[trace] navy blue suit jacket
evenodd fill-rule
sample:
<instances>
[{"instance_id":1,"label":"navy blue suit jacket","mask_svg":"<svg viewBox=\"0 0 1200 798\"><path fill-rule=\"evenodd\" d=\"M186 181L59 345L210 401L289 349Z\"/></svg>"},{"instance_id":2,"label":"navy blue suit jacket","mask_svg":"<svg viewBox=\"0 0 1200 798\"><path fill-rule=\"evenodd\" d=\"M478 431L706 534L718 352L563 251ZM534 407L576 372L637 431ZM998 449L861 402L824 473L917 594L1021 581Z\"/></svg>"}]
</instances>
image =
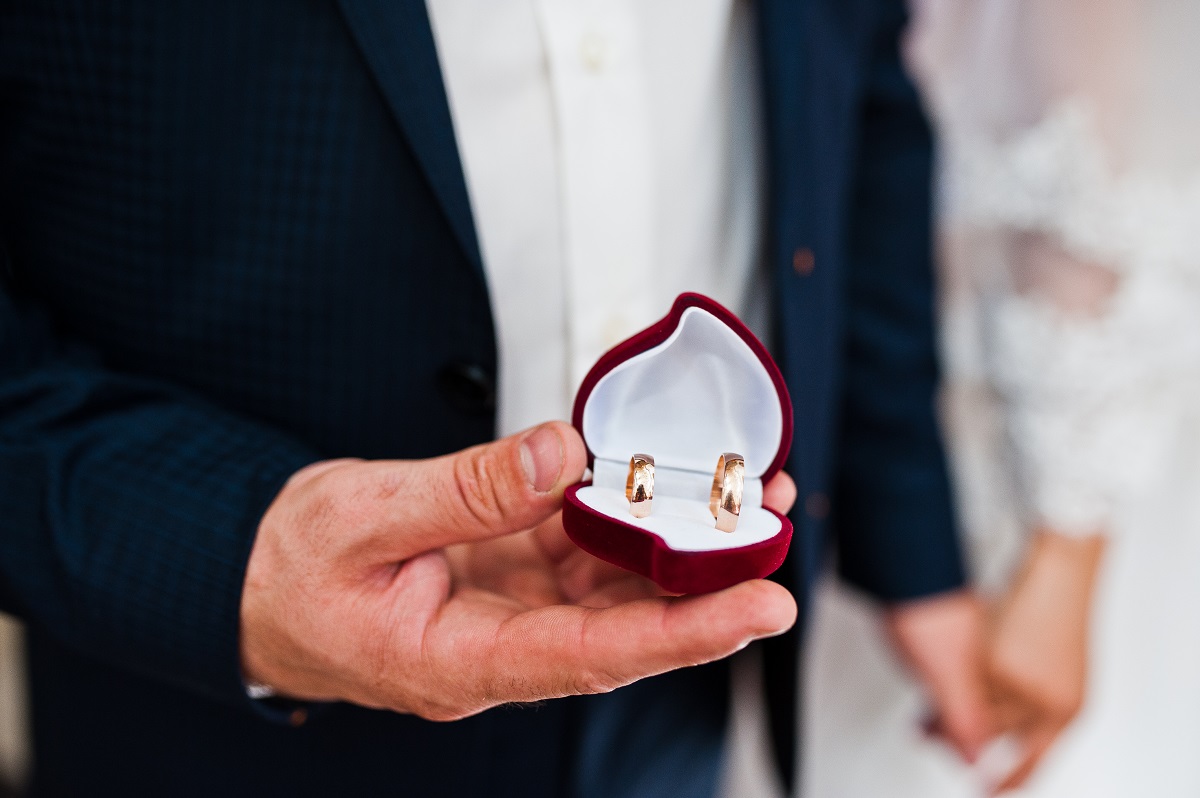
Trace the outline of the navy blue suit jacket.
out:
<instances>
[{"instance_id":1,"label":"navy blue suit jacket","mask_svg":"<svg viewBox=\"0 0 1200 798\"><path fill-rule=\"evenodd\" d=\"M431 33L421 0L121 0L0 0L0 607L26 619L30 634L39 787L45 794L435 794L550 796L561 790L572 721L571 701L494 712L450 725L336 705L298 728L265 720L244 697L238 669L238 609L244 568L259 517L289 474L316 459L340 456L415 458L448 452L492 438L496 351L482 264ZM936 379L929 256L929 134L896 52L903 15L900 0L760 0L760 43L769 163L768 235L778 352L794 400L797 432L789 469L802 491L789 577L799 587L810 581L827 517L836 519L841 567L848 578L886 600L918 596L957 586L963 579L932 405Z\"/></svg>"}]
</instances>

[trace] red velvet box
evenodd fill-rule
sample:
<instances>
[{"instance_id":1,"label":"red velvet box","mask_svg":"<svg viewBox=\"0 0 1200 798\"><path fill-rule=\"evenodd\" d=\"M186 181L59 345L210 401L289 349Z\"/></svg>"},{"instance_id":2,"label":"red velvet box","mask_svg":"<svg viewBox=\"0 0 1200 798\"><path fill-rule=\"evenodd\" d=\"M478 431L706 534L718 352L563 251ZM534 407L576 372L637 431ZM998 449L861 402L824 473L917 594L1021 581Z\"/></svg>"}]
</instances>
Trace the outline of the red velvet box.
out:
<instances>
[{"instance_id":1,"label":"red velvet box","mask_svg":"<svg viewBox=\"0 0 1200 798\"><path fill-rule=\"evenodd\" d=\"M782 564L792 537L792 523L784 516L762 506L762 486L784 467L794 431L791 404L781 373L764 346L734 314L705 296L683 293L665 318L606 352L586 376L574 402L573 421L588 447L592 479L572 486L566 492L562 519L568 535L581 548L604 560L650 578L667 591L679 593L709 592L770 574ZM726 451L743 455L746 467L742 510L734 533L717 531L708 504L717 458ZM650 516L634 518L624 493L630 458L637 452L655 457L655 489Z\"/></svg>"}]
</instances>

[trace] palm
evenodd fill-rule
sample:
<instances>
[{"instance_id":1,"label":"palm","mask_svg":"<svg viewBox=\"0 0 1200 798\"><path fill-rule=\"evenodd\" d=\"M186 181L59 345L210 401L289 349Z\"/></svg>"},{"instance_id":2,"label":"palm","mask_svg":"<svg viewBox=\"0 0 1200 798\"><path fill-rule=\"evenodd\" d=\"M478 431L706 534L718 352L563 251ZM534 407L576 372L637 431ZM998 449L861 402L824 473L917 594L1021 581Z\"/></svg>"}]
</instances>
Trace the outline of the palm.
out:
<instances>
[{"instance_id":1,"label":"palm","mask_svg":"<svg viewBox=\"0 0 1200 798\"><path fill-rule=\"evenodd\" d=\"M712 630L689 627L672 632L681 623L673 618L686 608L667 602L637 601L662 594L652 582L603 562L576 548L564 534L558 513L536 528L490 540L455 545L410 559L402 565L379 598L387 608L376 631L380 640L419 640L419 662L453 684L472 682L477 690L454 693L451 701L434 691L405 700L407 706L415 703L421 716L442 720L457 719L496 704L495 696L503 694L509 702L608 690L648 674L677 667L645 653L695 638L697 648L707 643ZM642 653L640 666L648 670L625 672L636 651ZM733 648L726 642L727 649L692 661L728 654Z\"/></svg>"}]
</instances>

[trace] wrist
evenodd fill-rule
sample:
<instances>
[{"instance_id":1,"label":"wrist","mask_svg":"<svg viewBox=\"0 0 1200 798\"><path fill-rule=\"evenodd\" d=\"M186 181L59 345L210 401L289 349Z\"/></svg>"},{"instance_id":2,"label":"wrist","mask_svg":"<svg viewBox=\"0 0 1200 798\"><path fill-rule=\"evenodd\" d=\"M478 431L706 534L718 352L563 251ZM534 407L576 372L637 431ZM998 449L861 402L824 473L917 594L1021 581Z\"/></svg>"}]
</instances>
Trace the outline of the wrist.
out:
<instances>
[{"instance_id":1,"label":"wrist","mask_svg":"<svg viewBox=\"0 0 1200 798\"><path fill-rule=\"evenodd\" d=\"M297 470L289 477L260 518L245 570L239 613L239 651L242 680L247 693L251 698L262 699L285 695L308 700L325 700L327 696L311 691L297 691L295 681L299 647L287 633L287 625L281 622L295 609L291 604L287 574L298 572L296 558L304 552L303 542L292 529L298 522L301 497L319 477L337 468L360 461L354 457L312 462Z\"/></svg>"}]
</instances>

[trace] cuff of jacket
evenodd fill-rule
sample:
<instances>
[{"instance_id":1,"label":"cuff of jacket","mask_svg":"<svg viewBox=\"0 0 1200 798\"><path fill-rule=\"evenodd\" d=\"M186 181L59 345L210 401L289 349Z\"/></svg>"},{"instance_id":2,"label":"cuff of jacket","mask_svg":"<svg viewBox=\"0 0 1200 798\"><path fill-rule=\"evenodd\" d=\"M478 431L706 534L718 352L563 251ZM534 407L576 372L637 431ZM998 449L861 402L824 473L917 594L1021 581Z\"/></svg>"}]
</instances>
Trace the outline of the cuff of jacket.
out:
<instances>
[{"instance_id":1,"label":"cuff of jacket","mask_svg":"<svg viewBox=\"0 0 1200 798\"><path fill-rule=\"evenodd\" d=\"M967 578L954 517L950 492L944 472L937 470L933 472L911 472L886 475L890 478L867 485L843 486L839 491L836 524L839 572L845 580L883 601L896 602L916 599L964 587Z\"/></svg>"},{"instance_id":2,"label":"cuff of jacket","mask_svg":"<svg viewBox=\"0 0 1200 798\"><path fill-rule=\"evenodd\" d=\"M95 651L106 659L232 705L247 706L240 656L240 609L247 565L263 515L292 474L320 458L289 437L226 417L212 415L205 419L204 435L194 434L201 420L180 413L179 446L161 467L178 471L163 475L153 487L140 479L136 490L114 478L109 489L127 491L129 500L104 507L105 523L115 523L115 507L127 511L127 525L137 526L142 547L138 558L104 573L92 623ZM168 442L160 440L156 449L168 448ZM156 527L164 531L153 536L148 532Z\"/></svg>"},{"instance_id":3,"label":"cuff of jacket","mask_svg":"<svg viewBox=\"0 0 1200 798\"><path fill-rule=\"evenodd\" d=\"M223 638L217 643L224 652L220 660L228 666L227 671L220 675L220 697L239 703L261 717L276 722L297 725L297 717L306 717L316 705L310 703L275 698L263 700L251 697L242 671L240 643L241 634L240 611L246 571L261 520L285 484L297 471L314 462L316 458L300 451L276 451L253 480L252 497L239 530L242 543L236 559L228 571L230 579L226 591L226 605L223 610L224 620L216 627Z\"/></svg>"}]
</instances>

